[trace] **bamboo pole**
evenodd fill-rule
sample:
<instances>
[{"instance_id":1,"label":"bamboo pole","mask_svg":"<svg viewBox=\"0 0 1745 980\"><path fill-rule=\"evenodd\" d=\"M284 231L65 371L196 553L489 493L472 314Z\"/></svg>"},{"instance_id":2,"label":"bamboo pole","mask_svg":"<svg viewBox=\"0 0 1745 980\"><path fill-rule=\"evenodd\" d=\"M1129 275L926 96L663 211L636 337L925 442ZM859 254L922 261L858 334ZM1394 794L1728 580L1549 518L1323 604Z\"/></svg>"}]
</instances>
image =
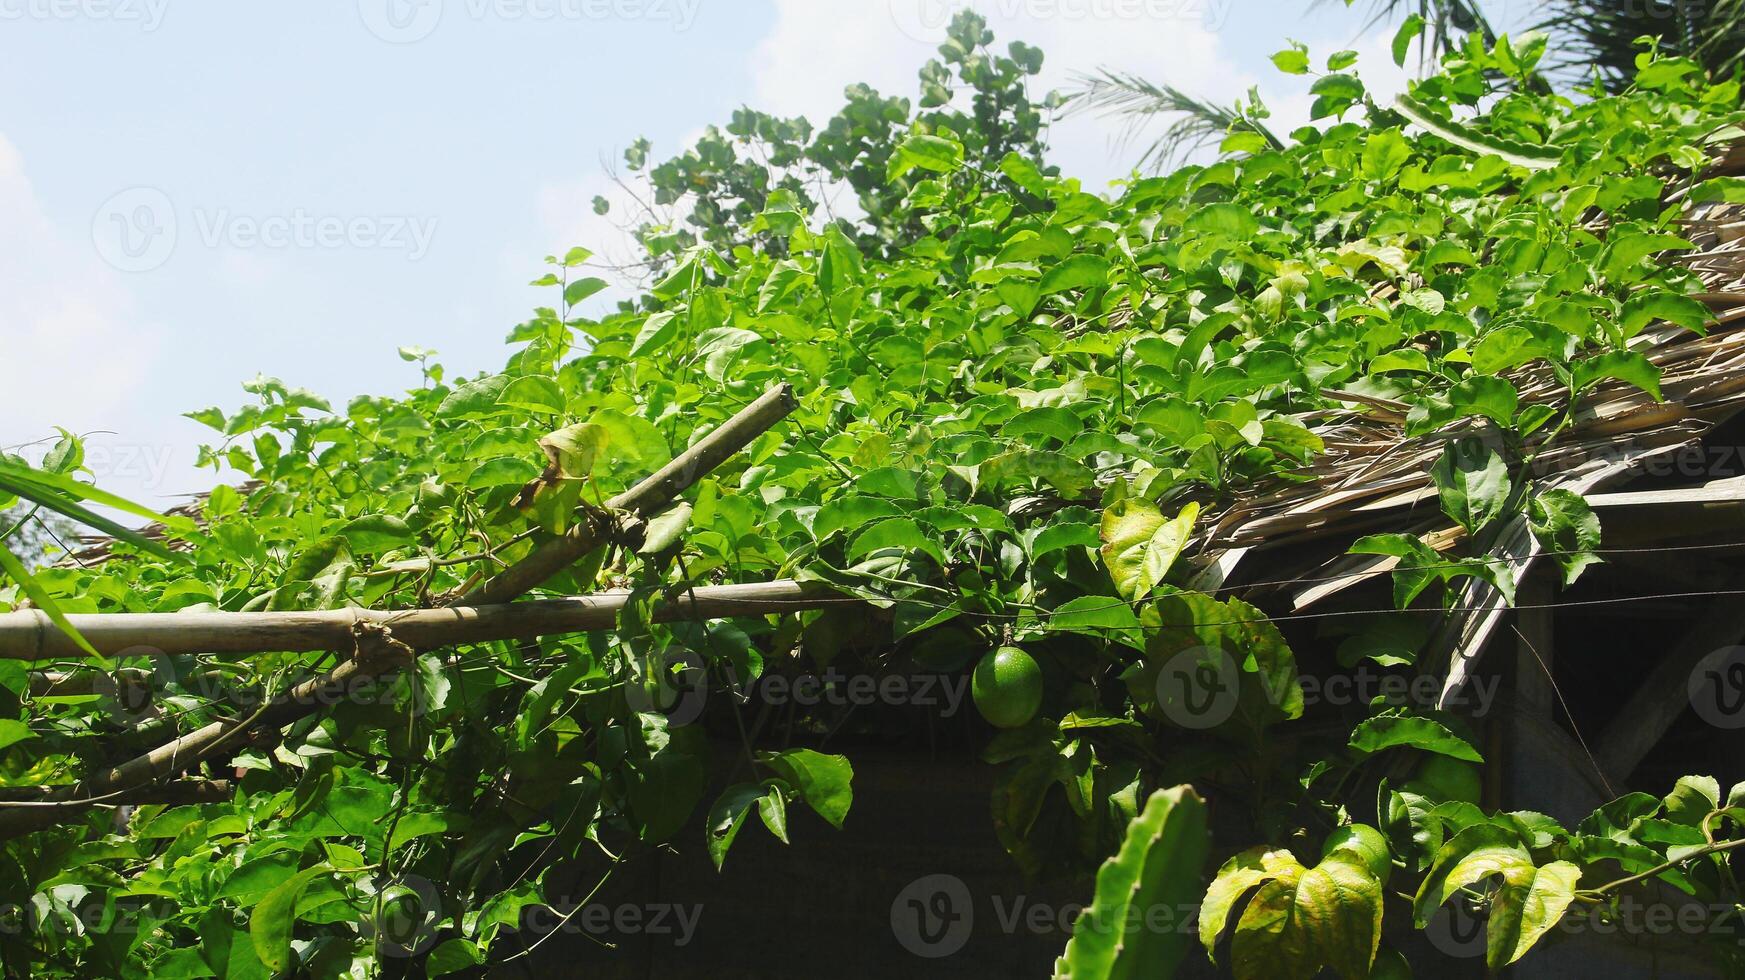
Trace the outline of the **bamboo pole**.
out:
<instances>
[{"instance_id":1,"label":"bamboo pole","mask_svg":"<svg viewBox=\"0 0 1745 980\"><path fill-rule=\"evenodd\" d=\"M354 629L363 623L389 627L396 639L416 649L612 629L632 594L620 589L591 595L485 605L387 611L348 609L313 612L78 614L67 618L104 657L155 656L194 653L248 654L348 649L354 644ZM701 620L819 608L853 600L817 583L778 581L697 587L659 603L655 615L658 621ZM89 657L38 610L0 614L0 660L75 660ZM73 679L81 675L44 676L43 694L94 693L90 685Z\"/></svg>"},{"instance_id":2,"label":"bamboo pole","mask_svg":"<svg viewBox=\"0 0 1745 980\"><path fill-rule=\"evenodd\" d=\"M750 442L794 411L798 404L790 384L778 384L647 479L607 501L608 511L625 511L643 520L655 516L698 480L747 446ZM530 554L458 600L455 605L481 606L509 602L531 590L588 553L602 541L602 529L591 522L581 522L561 536L538 545Z\"/></svg>"},{"instance_id":3,"label":"bamboo pole","mask_svg":"<svg viewBox=\"0 0 1745 980\"><path fill-rule=\"evenodd\" d=\"M9 790L6 801L13 809L0 814L0 821L4 821L6 834L13 835L44 829L64 823L70 813L78 813L95 806L133 806L150 804L181 805L229 801L234 797L234 785L227 780L183 779L160 785L139 787L115 794L100 803L67 803L53 798L63 787L39 787L29 794Z\"/></svg>"},{"instance_id":4,"label":"bamboo pole","mask_svg":"<svg viewBox=\"0 0 1745 980\"><path fill-rule=\"evenodd\" d=\"M354 648L353 658L270 702L249 717L236 722L216 722L53 794L56 806L0 804L0 839L42 828L47 814L72 814L188 770L265 728L281 728L327 707L352 686L389 673L410 662L417 652L393 634L391 625L359 618L348 629ZM609 510L628 511L636 520L650 518L672 503L680 493L791 413L797 405L791 386L780 383L650 477L608 502ZM460 601L474 606L505 604L526 593L603 542L603 528L585 522L564 536L543 544Z\"/></svg>"}]
</instances>

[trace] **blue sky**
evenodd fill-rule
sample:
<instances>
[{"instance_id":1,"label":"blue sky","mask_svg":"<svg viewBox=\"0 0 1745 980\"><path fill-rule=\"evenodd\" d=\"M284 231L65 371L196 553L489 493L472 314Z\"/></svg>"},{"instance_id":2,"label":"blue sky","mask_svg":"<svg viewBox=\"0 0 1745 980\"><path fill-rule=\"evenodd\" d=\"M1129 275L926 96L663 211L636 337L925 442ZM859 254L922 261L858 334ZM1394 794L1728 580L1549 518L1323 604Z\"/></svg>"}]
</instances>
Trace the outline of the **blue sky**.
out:
<instances>
[{"instance_id":1,"label":"blue sky","mask_svg":"<svg viewBox=\"0 0 1745 980\"><path fill-rule=\"evenodd\" d=\"M453 376L501 366L505 332L545 297L528 286L544 255L580 243L609 256L629 256L623 232L587 207L595 193L623 199L604 173L633 139L647 135L662 159L742 105L827 119L852 81L909 96L956 0L305 0L0 0L0 177L0 447L15 448L64 427L92 434L92 467L105 486L159 507L222 478L194 468L195 447L215 435L179 413L246 401L240 383L262 371L334 399L415 386L418 371L395 354L401 344L436 348ZM1014 38L1041 46L1048 58L1043 89L1100 66L1126 69L1226 100L1258 84L1284 128L1307 119L1306 80L1283 77L1266 60L1289 36L1307 42L1318 56L1353 46L1372 88L1399 89L1405 76L1386 55L1391 26L1364 35L1365 10L1284 0L976 0L1003 43ZM1122 174L1135 152L1115 145L1116 123L1087 117L1055 125L1056 161L1094 187Z\"/></svg>"}]
</instances>

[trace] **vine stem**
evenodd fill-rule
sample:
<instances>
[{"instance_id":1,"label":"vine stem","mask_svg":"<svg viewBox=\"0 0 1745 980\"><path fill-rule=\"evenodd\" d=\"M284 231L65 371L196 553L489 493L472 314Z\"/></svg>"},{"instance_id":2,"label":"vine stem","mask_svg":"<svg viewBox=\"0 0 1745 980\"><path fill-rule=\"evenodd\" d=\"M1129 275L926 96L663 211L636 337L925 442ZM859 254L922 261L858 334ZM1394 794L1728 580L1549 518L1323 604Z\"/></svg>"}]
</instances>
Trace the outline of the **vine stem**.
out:
<instances>
[{"instance_id":1,"label":"vine stem","mask_svg":"<svg viewBox=\"0 0 1745 980\"><path fill-rule=\"evenodd\" d=\"M1745 845L1745 838L1707 845L1677 860L1670 860L1643 872L1603 884L1594 889L1584 890L1579 894L1591 896L1595 900L1609 892L1656 876L1693 859L1715 853L1725 852Z\"/></svg>"}]
</instances>

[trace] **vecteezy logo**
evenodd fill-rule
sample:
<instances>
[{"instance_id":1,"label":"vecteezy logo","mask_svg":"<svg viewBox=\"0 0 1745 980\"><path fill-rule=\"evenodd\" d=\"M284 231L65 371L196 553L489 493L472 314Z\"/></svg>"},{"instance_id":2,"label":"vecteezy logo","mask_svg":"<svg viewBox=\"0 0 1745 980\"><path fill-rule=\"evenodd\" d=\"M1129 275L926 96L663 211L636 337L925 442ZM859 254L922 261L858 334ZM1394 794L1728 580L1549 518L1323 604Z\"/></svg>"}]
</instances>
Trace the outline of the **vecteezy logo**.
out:
<instances>
[{"instance_id":1,"label":"vecteezy logo","mask_svg":"<svg viewBox=\"0 0 1745 980\"><path fill-rule=\"evenodd\" d=\"M429 36L439 24L442 14L442 0L358 0L359 13L367 29L381 40L397 44L413 43Z\"/></svg>"},{"instance_id":2,"label":"vecteezy logo","mask_svg":"<svg viewBox=\"0 0 1745 980\"><path fill-rule=\"evenodd\" d=\"M1196 647L1175 653L1160 669L1155 688L1157 704L1165 717L1181 727L1198 730L1212 728L1224 723L1233 715L1239 700L1239 671L1233 659L1219 648Z\"/></svg>"},{"instance_id":3,"label":"vecteezy logo","mask_svg":"<svg viewBox=\"0 0 1745 980\"><path fill-rule=\"evenodd\" d=\"M1745 646L1729 646L1715 650L1703 659L1692 672L1688 681L1688 694L1693 709L1708 724L1721 729L1745 729Z\"/></svg>"},{"instance_id":4,"label":"vecteezy logo","mask_svg":"<svg viewBox=\"0 0 1745 980\"><path fill-rule=\"evenodd\" d=\"M933 874L916 879L898 893L891 907L891 925L894 936L905 949L916 956L932 959L951 955L962 949L973 931L973 909L969 890L962 880L951 874Z\"/></svg>"},{"instance_id":5,"label":"vecteezy logo","mask_svg":"<svg viewBox=\"0 0 1745 980\"><path fill-rule=\"evenodd\" d=\"M916 41L932 45L944 42L952 19L957 12L970 6L969 0L886 0L894 23L904 35Z\"/></svg>"},{"instance_id":6,"label":"vecteezy logo","mask_svg":"<svg viewBox=\"0 0 1745 980\"><path fill-rule=\"evenodd\" d=\"M439 892L429 880L416 875L379 879L377 892L359 928L366 939L373 939L377 955L396 958L418 956L435 944L437 931L442 922L442 905Z\"/></svg>"},{"instance_id":7,"label":"vecteezy logo","mask_svg":"<svg viewBox=\"0 0 1745 980\"><path fill-rule=\"evenodd\" d=\"M115 194L99 207L93 219L92 230L93 242L100 256L112 267L125 272L145 272L162 266L174 251L177 234L177 221L173 204L163 191L149 187L134 187Z\"/></svg>"},{"instance_id":8,"label":"vecteezy logo","mask_svg":"<svg viewBox=\"0 0 1745 980\"><path fill-rule=\"evenodd\" d=\"M1484 927L1486 921L1471 909L1464 897L1457 897L1453 901L1439 909L1425 927L1425 933L1432 945L1448 956L1464 959L1483 955L1485 951Z\"/></svg>"},{"instance_id":9,"label":"vecteezy logo","mask_svg":"<svg viewBox=\"0 0 1745 980\"><path fill-rule=\"evenodd\" d=\"M663 714L669 727L680 727L696 721L702 714L707 700L708 678L707 664L698 653L673 644L649 656L642 663L643 671L640 676L633 676L625 686L626 699L632 712Z\"/></svg>"}]
</instances>

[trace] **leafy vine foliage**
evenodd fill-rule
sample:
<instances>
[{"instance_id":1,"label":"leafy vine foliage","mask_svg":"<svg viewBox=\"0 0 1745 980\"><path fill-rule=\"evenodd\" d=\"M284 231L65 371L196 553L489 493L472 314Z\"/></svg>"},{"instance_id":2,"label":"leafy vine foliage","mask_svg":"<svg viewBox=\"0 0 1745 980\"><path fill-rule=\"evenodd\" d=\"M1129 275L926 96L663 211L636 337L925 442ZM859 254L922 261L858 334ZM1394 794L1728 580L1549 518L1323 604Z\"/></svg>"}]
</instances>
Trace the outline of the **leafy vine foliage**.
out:
<instances>
[{"instance_id":1,"label":"leafy vine foliage","mask_svg":"<svg viewBox=\"0 0 1745 980\"><path fill-rule=\"evenodd\" d=\"M792 726L796 746L764 744L728 688L770 673L916 662L959 668L1002 644L1033 656L1046 683L1035 718L991 737L993 827L1025 869L1098 875L1095 909L1202 893L1201 940L1236 976L1405 975L1388 938L1457 899L1487 905L1490 963L1517 960L1568 910L1611 902L1640 876L1731 903L1730 834L1745 828L1745 790L1689 777L1664 799L1632 793L1575 826L1479 807L1476 749L1459 718L1396 704L1307 708L1291 643L1259 608L1198 584L1219 508L1298 478L1354 395L1404 405L1410 433L1462 429L1434 474L1442 507L1472 545L1449 556L1408 535L1369 536L1355 550L1398 557L1397 602L1435 609L1473 578L1513 588L1481 549L1501 520L1524 511L1572 580L1593 557L1599 525L1575 493L1535 493L1521 463L1601 384L1657 389L1657 370L1629 341L1654 320L1704 329L1695 277L1665 259L1684 247L1665 188L1688 183L1739 120L1737 83L1710 83L1692 63L1645 56L1634 88L1572 100L1523 85L1544 47L1529 39L1462 46L1397 109L1372 103L1345 52L1315 78L1317 119L1277 149L1253 131L1230 134L1218 160L1096 195L1041 165L1038 110L1013 87L1041 64L1031 48L994 55L984 24L966 15L923 78L922 110L854 88L847 113L820 133L752 113L651 173L667 199L700 195L686 223L646 232L661 277L640 299L598 318L573 308L599 288L583 248L549 260L554 303L513 329L503 371L451 380L428 350L403 350L423 375L418 389L338 406L269 377L250 382L251 406L193 413L223 436L207 455L251 478L245 490L217 489L170 558L118 543L116 561L41 570L31 587L66 612L408 608L442 602L581 519L780 381L800 392L800 409L662 515L544 584L561 595L628 587L634 596L614 632L428 651L396 678L232 752L205 775L235 781L227 801L95 812L8 840L0 854L1 951L9 972L77 976L350 976L397 968L437 975L514 955L523 911L551 901L546 872L574 860L614 868L704 818L703 847L724 867L739 833L788 834L789 819L848 820L853 771L817 727ZM72 782L203 724L232 718L330 663L332 655L123 657L151 672L154 700L44 696L21 664L0 661L0 791ZM694 623L656 622L652 605L693 585L786 577L823 582L867 604ZM1060 970L1077 978L1170 970L1182 942L1096 937L1086 915ZM1416 660L1424 616L1397 612L1341 648L1390 672L1435 675L1446 666ZM1214 691L1174 682L1226 669L1233 698L1215 724L1187 724L1182 705ZM813 181L848 184L862 203L859 219L822 219ZM1559 379L1559 400L1523 401L1511 373L1535 365ZM1236 848L1205 841L1206 805L1243 837ZM1740 198L1739 184L1718 179L1686 199ZM1295 48L1280 66L1313 72Z\"/></svg>"}]
</instances>

